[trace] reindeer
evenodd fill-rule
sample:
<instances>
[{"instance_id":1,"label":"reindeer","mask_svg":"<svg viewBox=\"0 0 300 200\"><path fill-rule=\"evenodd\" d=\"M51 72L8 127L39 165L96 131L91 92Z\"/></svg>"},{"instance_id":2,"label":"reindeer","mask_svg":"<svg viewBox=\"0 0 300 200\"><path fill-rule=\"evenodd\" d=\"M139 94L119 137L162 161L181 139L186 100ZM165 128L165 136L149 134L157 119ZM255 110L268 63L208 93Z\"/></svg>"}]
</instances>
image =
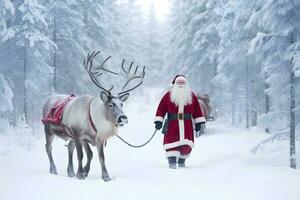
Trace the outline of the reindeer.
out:
<instances>
[{"instance_id":1,"label":"reindeer","mask_svg":"<svg viewBox=\"0 0 300 200\"><path fill-rule=\"evenodd\" d=\"M104 60L100 66L96 67L93 66L93 59L101 52L99 51L87 55L87 60L83 62L84 66L88 73L93 83L102 90L99 97L85 96L76 97L67 104L62 115L62 120L60 125L49 123L45 123L44 125L46 140L45 148L50 162L50 173L57 174L56 166L55 166L52 155L52 143L56 135L57 136L69 142L67 146L68 148L68 165L67 170L69 178L75 176L73 164L73 153L75 146L77 151L78 164L78 168L76 176L79 179L84 179L88 175L93 154L89 146L89 142L92 145L97 147L98 156L100 161L102 172L102 178L105 182L111 180L106 168L103 147L107 139L113 136L117 133L118 128L128 123L127 117L122 110L123 103L129 98L129 92L133 90L142 84L145 73L145 65L141 74L137 75L138 69L137 65L133 73L131 69L133 65L132 61L128 70L124 68L125 58L122 63L122 69L127 79L121 91L117 96L113 96L111 92L114 87L114 84L108 90L102 85L98 79L104 72L117 75L118 74L105 68L104 65L110 58L110 56ZM66 95L51 95L43 107L43 116L45 116L56 102L68 96ZM83 155L83 146L87 155L87 162L84 169L82 165ZM128 89L125 89L134 79L138 80L137 84Z\"/></svg>"}]
</instances>

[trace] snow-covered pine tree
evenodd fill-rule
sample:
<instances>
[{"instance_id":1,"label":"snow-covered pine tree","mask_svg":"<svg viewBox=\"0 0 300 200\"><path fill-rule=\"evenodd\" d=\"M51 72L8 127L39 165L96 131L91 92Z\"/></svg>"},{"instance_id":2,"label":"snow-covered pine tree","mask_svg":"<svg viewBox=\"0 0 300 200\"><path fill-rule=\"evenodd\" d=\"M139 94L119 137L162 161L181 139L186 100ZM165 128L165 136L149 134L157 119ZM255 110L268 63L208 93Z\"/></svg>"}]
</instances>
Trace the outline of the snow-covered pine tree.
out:
<instances>
[{"instance_id":1,"label":"snow-covered pine tree","mask_svg":"<svg viewBox=\"0 0 300 200\"><path fill-rule=\"evenodd\" d=\"M117 49L117 43L118 43L115 39L117 34L115 28L118 23L115 19L116 15L115 7L116 1L112 1L104 0L100 1L92 0L88 0L86 1L80 0L77 8L80 12L83 17L83 33L85 33L87 37L85 42L84 46L87 51L96 50L103 50L112 51Z\"/></svg>"},{"instance_id":2,"label":"snow-covered pine tree","mask_svg":"<svg viewBox=\"0 0 300 200\"><path fill-rule=\"evenodd\" d=\"M142 42L145 34L144 30L145 25L144 20L140 6L136 0L129 0L127 1L122 1L118 2L117 7L118 12L117 13L117 20L120 27L120 35L119 39L121 44L120 49L121 53L121 57L127 58L128 62L130 60L136 61L134 62L143 64L144 57L141 50L142 46Z\"/></svg>"},{"instance_id":3,"label":"snow-covered pine tree","mask_svg":"<svg viewBox=\"0 0 300 200\"><path fill-rule=\"evenodd\" d=\"M1 132L2 134L5 133L8 128L10 124L11 112L13 111L13 107L12 103L13 93L11 89L11 87L8 82L1 73L0 75L0 117L0 122Z\"/></svg>"},{"instance_id":4,"label":"snow-covered pine tree","mask_svg":"<svg viewBox=\"0 0 300 200\"><path fill-rule=\"evenodd\" d=\"M169 39L168 44L169 49L168 49L165 57L166 61L165 65L168 72L173 76L180 73L183 73L185 68L187 65L191 50L192 36L190 24L191 18L191 10L196 8L191 7L191 3L195 1L173 1L171 5L171 10L169 22L170 23L169 27L170 27L169 31L167 34Z\"/></svg>"},{"instance_id":5,"label":"snow-covered pine tree","mask_svg":"<svg viewBox=\"0 0 300 200\"><path fill-rule=\"evenodd\" d=\"M47 25L43 15L44 7L36 0L31 1L25 0L23 1L13 1L13 4L16 9L15 15L11 19L7 28L7 32L14 34L6 40L1 48L1 60L5 60L4 70L3 75L11 78L13 84L12 88L14 95L13 99L14 111L14 125L17 125L17 120L23 118L26 124L32 124L33 120L34 112L41 112L37 106L39 105L45 95L44 91L47 91L49 76L51 69L45 61L44 51L46 53L53 44L45 34L45 30ZM39 116L39 114L35 114L35 116Z\"/></svg>"},{"instance_id":6,"label":"snow-covered pine tree","mask_svg":"<svg viewBox=\"0 0 300 200\"><path fill-rule=\"evenodd\" d=\"M219 96L217 104L222 113L231 112L228 108L232 104L245 104L242 106L235 106L235 112L242 112L231 115L243 116L242 118L247 128L249 125L250 116L253 116L257 110L256 104L251 103L251 96L257 102L259 102L261 97L259 90L260 86L262 83L262 78L256 75L260 72L260 65L254 62L254 55L248 54L251 39L255 37L256 29L246 29L246 25L251 17L253 7L243 1L228 1L223 7L223 11L222 18L217 28L221 39L219 48L218 73L214 81L217 88L217 93ZM250 90L251 84L255 84L254 88L257 88L257 90ZM251 91L254 93L248 93ZM249 106L255 106L254 108Z\"/></svg>"},{"instance_id":7,"label":"snow-covered pine tree","mask_svg":"<svg viewBox=\"0 0 300 200\"><path fill-rule=\"evenodd\" d=\"M187 73L191 78L194 84L198 85L197 89L200 94L207 93L212 97L213 87L212 80L216 75L216 70L218 55L218 47L220 40L216 25L220 22L219 6L223 5L221 1L206 1L197 1L195 5L196 8L192 16L191 27L193 27L193 31L192 52L191 56L192 58L191 65Z\"/></svg>"},{"instance_id":8,"label":"snow-covered pine tree","mask_svg":"<svg viewBox=\"0 0 300 200\"><path fill-rule=\"evenodd\" d=\"M65 1L59 1L49 2L46 4L48 9L47 12L49 26L48 33L49 37L52 39L56 46L53 50L49 64L53 67L52 84L56 91L54 92L70 94L83 94L89 91L89 84L85 84L88 78L82 64L86 52L83 46L85 37L84 30L83 15L77 11L80 6L81 0L69 0Z\"/></svg>"},{"instance_id":9,"label":"snow-covered pine tree","mask_svg":"<svg viewBox=\"0 0 300 200\"><path fill-rule=\"evenodd\" d=\"M10 32L7 31L7 27L8 19L12 17L14 15L15 11L15 9L13 5L10 0L2 0L0 3L0 45L2 44L3 40L7 40L7 38L11 37ZM13 35L14 33L12 32L11 34Z\"/></svg>"},{"instance_id":10,"label":"snow-covered pine tree","mask_svg":"<svg viewBox=\"0 0 300 200\"><path fill-rule=\"evenodd\" d=\"M268 116L268 121L272 121L273 128L278 134L276 136L289 133L290 137L290 164L291 168L296 168L295 146L296 108L297 104L295 92L296 83L296 78L299 78L299 64L300 42L299 44L300 34L299 23L300 15L298 11L300 8L300 1L277 1L265 0L261 9L256 12L257 18L260 18L257 25L264 27L265 31L258 33L256 37L252 41L253 46L259 59L263 65L263 70L267 76L267 81L270 86L269 92L273 105L273 114Z\"/></svg>"},{"instance_id":11,"label":"snow-covered pine tree","mask_svg":"<svg viewBox=\"0 0 300 200\"><path fill-rule=\"evenodd\" d=\"M12 103L13 93L11 87L12 85L9 84L7 80L13 78L10 76L5 76L9 79L4 78L4 77L1 73L3 73L5 69L6 61L1 59L1 58L3 58L1 55L4 49L5 51L5 45L4 41L15 35L14 31L8 31L9 26L9 22L12 17L15 13L15 9L13 5L10 0L4 0L0 2L0 92L1 93L0 98L0 125L2 128L2 133L6 133L5 132L11 122L13 117L12 115L13 107Z\"/></svg>"},{"instance_id":12,"label":"snow-covered pine tree","mask_svg":"<svg viewBox=\"0 0 300 200\"><path fill-rule=\"evenodd\" d=\"M144 29L142 32L144 33L144 37L142 37L142 44L140 44L140 48L144 49L143 54L144 59L142 64L147 66L147 74L157 77L154 79L150 76L146 76L144 82L145 86L153 87L154 86L161 83L161 80L163 80L163 75L161 72L164 63L163 58L164 53L166 48L165 33L165 27L158 19L155 12L154 7L153 1L150 6L149 13L146 13L145 20Z\"/></svg>"}]
</instances>

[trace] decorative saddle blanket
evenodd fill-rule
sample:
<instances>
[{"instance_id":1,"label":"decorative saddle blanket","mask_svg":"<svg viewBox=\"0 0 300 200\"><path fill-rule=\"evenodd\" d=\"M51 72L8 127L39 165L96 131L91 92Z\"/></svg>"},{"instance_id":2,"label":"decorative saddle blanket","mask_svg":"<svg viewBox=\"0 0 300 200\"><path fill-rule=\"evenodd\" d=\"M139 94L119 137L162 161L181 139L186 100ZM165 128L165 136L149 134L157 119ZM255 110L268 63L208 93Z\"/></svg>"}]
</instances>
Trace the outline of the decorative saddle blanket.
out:
<instances>
[{"instance_id":1,"label":"decorative saddle blanket","mask_svg":"<svg viewBox=\"0 0 300 200\"><path fill-rule=\"evenodd\" d=\"M74 97L75 99L75 94L74 96L73 94L68 97L64 99L61 99L55 102L53 106L43 119L41 120L44 124L46 123L50 123L54 124L59 125L61 124L62 116L63 116L63 112L68 102L70 102Z\"/></svg>"}]
</instances>

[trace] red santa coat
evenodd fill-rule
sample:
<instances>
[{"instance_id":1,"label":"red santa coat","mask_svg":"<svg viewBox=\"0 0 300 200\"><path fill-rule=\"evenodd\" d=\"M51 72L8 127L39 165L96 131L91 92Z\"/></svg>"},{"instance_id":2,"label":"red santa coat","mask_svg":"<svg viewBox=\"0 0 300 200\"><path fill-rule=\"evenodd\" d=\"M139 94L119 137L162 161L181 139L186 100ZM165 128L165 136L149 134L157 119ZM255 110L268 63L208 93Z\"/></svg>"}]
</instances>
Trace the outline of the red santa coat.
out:
<instances>
[{"instance_id":1,"label":"red santa coat","mask_svg":"<svg viewBox=\"0 0 300 200\"><path fill-rule=\"evenodd\" d=\"M193 119L195 123L201 122L205 122L205 119L203 115L197 98L193 92L192 95L192 103L182 106L178 106L173 102L171 100L171 93L167 92L161 100L158 107L156 114L155 121L159 121L163 122L164 117L168 113L178 114L181 113L187 114L191 114L192 118L190 119L184 119L169 120L168 125L168 130L164 137L163 143L166 150L172 148L184 145L188 145L192 148L194 145L194 140Z\"/></svg>"}]
</instances>

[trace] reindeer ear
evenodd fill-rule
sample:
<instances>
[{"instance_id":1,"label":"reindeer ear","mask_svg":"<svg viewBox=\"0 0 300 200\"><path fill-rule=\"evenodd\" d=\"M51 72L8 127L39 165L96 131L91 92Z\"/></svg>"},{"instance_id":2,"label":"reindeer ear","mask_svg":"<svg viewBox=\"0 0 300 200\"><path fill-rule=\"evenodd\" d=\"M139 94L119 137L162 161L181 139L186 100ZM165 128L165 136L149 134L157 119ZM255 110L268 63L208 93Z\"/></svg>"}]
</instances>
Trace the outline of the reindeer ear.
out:
<instances>
[{"instance_id":1,"label":"reindeer ear","mask_svg":"<svg viewBox=\"0 0 300 200\"><path fill-rule=\"evenodd\" d=\"M109 98L108 94L105 92L103 91L100 93L100 97L103 102L106 103Z\"/></svg>"},{"instance_id":2,"label":"reindeer ear","mask_svg":"<svg viewBox=\"0 0 300 200\"><path fill-rule=\"evenodd\" d=\"M124 102L128 99L129 95L129 93L124 93L126 94L121 94L123 95L119 96L119 99L123 102Z\"/></svg>"}]
</instances>

